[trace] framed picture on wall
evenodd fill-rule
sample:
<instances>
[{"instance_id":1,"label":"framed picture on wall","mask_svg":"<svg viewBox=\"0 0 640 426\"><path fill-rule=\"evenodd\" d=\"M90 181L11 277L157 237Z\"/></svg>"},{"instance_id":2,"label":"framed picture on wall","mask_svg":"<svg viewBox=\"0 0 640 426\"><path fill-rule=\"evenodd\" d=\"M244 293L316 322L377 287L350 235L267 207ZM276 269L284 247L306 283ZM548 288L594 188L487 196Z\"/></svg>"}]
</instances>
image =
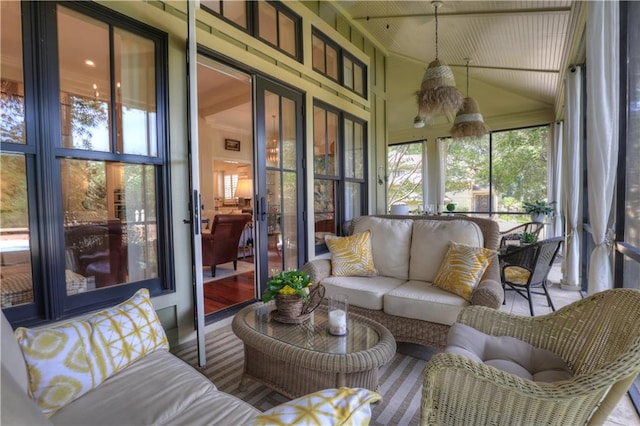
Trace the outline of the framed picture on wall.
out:
<instances>
[{"instance_id":1,"label":"framed picture on wall","mask_svg":"<svg viewBox=\"0 0 640 426\"><path fill-rule=\"evenodd\" d=\"M236 151L240 151L240 141L236 140L229 139L225 139L225 149L227 150Z\"/></svg>"}]
</instances>

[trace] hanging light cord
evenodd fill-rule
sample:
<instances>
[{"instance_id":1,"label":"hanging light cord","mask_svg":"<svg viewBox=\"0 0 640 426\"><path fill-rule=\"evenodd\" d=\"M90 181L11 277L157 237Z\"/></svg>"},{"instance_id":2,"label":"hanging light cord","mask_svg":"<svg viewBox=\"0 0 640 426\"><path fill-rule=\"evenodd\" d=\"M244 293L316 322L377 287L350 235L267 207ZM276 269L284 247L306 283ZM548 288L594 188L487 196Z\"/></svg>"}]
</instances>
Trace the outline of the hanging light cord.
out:
<instances>
[{"instance_id":1,"label":"hanging light cord","mask_svg":"<svg viewBox=\"0 0 640 426\"><path fill-rule=\"evenodd\" d=\"M435 10L435 39L436 55L436 59L437 61L439 57L438 52L438 9L439 5L435 4L434 6Z\"/></svg>"},{"instance_id":2,"label":"hanging light cord","mask_svg":"<svg viewBox=\"0 0 640 426\"><path fill-rule=\"evenodd\" d=\"M466 63L466 76L467 82L466 86L467 97L469 97L469 60L467 60Z\"/></svg>"}]
</instances>

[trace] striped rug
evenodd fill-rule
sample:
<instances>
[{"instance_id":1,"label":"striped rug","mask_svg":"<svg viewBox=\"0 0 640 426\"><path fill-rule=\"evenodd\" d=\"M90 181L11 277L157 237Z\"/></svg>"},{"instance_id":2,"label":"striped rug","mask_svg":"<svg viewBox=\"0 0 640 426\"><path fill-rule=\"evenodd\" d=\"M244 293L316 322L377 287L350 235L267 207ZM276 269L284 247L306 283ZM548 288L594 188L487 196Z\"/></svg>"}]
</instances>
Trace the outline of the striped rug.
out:
<instances>
[{"instance_id":1,"label":"striped rug","mask_svg":"<svg viewBox=\"0 0 640 426\"><path fill-rule=\"evenodd\" d=\"M397 352L393 359L379 370L380 384L380 392L384 400L374 405L371 425L419 425L420 403L422 388L422 374L426 361ZM243 350L242 343L234 334L228 326L220 330L209 333L206 338L207 366L203 369L198 369L206 376L221 390L236 396L263 411L289 400L265 386L249 379L245 391L238 390L243 367ZM177 346L172 352L197 369L197 356L195 344Z\"/></svg>"}]
</instances>

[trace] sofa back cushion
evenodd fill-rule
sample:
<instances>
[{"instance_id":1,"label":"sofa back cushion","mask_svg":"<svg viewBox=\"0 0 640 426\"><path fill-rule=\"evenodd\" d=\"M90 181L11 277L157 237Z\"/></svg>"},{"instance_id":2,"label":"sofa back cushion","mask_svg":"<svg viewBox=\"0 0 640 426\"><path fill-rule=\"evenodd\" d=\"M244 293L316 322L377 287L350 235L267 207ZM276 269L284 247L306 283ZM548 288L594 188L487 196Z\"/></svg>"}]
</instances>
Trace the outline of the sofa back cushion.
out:
<instances>
[{"instance_id":1,"label":"sofa back cushion","mask_svg":"<svg viewBox=\"0 0 640 426\"><path fill-rule=\"evenodd\" d=\"M483 235L478 225L473 222L465 220L442 221L436 220L414 220L409 267L409 279L414 280L433 282L440 269L442 262L448 250L450 241L471 246L484 247Z\"/></svg>"},{"instance_id":2,"label":"sofa back cushion","mask_svg":"<svg viewBox=\"0 0 640 426\"><path fill-rule=\"evenodd\" d=\"M379 275L400 279L408 279L409 275L409 259L412 235L413 220L409 219L390 219L368 216L363 216L358 218L354 219L353 229L354 233L362 233L370 230L374 265Z\"/></svg>"}]
</instances>

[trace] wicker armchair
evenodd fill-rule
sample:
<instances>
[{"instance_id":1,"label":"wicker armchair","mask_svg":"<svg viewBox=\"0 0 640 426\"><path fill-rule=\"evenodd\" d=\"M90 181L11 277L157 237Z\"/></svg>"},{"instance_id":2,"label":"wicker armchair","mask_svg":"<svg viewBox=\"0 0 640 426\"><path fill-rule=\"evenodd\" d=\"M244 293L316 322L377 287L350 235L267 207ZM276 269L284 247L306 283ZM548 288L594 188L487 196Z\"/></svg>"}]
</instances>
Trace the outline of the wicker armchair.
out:
<instances>
[{"instance_id":1,"label":"wicker armchair","mask_svg":"<svg viewBox=\"0 0 640 426\"><path fill-rule=\"evenodd\" d=\"M578 301L547 315L535 317L522 317L478 306L468 307L459 314L458 321L490 335L514 337L539 348L547 349L562 357L575 374L571 380L548 383L526 380L457 354L443 353L435 355L426 365L423 389L421 425L471 425L475 424L508 425L598 425L603 423L640 372L640 289L616 289L602 292Z\"/></svg>"},{"instance_id":2,"label":"wicker armchair","mask_svg":"<svg viewBox=\"0 0 640 426\"><path fill-rule=\"evenodd\" d=\"M539 222L529 222L517 226L507 230L500 233L501 237L500 244L500 248L507 246L510 241L518 241L523 233L535 234L537 238L545 225Z\"/></svg>"}]
</instances>

